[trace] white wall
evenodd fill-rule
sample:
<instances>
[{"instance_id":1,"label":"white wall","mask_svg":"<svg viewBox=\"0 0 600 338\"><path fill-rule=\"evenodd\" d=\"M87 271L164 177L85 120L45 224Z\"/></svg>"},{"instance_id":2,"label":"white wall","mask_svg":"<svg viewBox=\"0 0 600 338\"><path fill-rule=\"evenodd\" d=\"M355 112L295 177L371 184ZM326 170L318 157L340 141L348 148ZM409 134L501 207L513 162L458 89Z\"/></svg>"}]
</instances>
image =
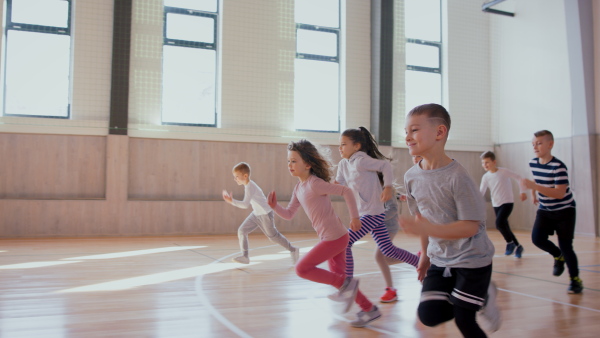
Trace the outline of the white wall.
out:
<instances>
[{"instance_id":1,"label":"white wall","mask_svg":"<svg viewBox=\"0 0 600 338\"><path fill-rule=\"evenodd\" d=\"M443 1L443 8L447 11L443 15L442 28L443 32L442 45L442 70L445 86L443 105L449 110L452 120L450 136L446 148L450 150L466 150L479 151L489 149L493 146L493 140L490 134L491 122L490 75L489 54L489 14L481 12L481 1L475 0L466 1ZM395 44L394 85L395 91L393 109L394 128L393 132L394 146L405 147L404 136L405 107L404 98L404 74L406 67L404 56L404 30L403 7L401 3L397 3L395 17Z\"/></svg>"},{"instance_id":2,"label":"white wall","mask_svg":"<svg viewBox=\"0 0 600 338\"><path fill-rule=\"evenodd\" d=\"M594 57L595 79L595 93L596 101L595 99L596 111L596 133L600 135L600 2L594 0L592 3L593 10L593 14L594 46Z\"/></svg>"},{"instance_id":3,"label":"white wall","mask_svg":"<svg viewBox=\"0 0 600 338\"><path fill-rule=\"evenodd\" d=\"M255 0L237 1L220 1L220 51L222 74L220 87L222 104L220 128L209 128L178 126L160 126L160 115L162 30L163 21L161 0L134 0L134 11L132 41L130 120L130 136L249 142L287 143L291 139L306 137L323 144L337 144L338 133L316 133L296 132L293 127L295 38L294 0L270 1ZM342 36L346 50L342 65L346 80L346 93L342 97L346 110L342 117L342 128L364 126L369 127L370 113L370 3L366 1L347 1L345 8L345 32Z\"/></svg>"},{"instance_id":4,"label":"white wall","mask_svg":"<svg viewBox=\"0 0 600 338\"><path fill-rule=\"evenodd\" d=\"M506 143L527 141L531 140L533 132L543 129L551 130L557 138L571 137L571 106L569 69L564 8L563 0L530 0L515 2L515 18L498 15L490 15L491 66L492 78L491 87L493 123L492 133L495 143Z\"/></svg>"},{"instance_id":5,"label":"white wall","mask_svg":"<svg viewBox=\"0 0 600 338\"><path fill-rule=\"evenodd\" d=\"M489 24L490 18L488 14L481 11L481 1L471 0L467 1L448 1L447 36L446 46L447 54L447 67L446 71L448 86L448 96L445 100L452 119L452 124L448 144L450 146L455 145L463 148L482 149L482 147L491 147L493 143L490 135L491 121L490 77Z\"/></svg>"}]
</instances>

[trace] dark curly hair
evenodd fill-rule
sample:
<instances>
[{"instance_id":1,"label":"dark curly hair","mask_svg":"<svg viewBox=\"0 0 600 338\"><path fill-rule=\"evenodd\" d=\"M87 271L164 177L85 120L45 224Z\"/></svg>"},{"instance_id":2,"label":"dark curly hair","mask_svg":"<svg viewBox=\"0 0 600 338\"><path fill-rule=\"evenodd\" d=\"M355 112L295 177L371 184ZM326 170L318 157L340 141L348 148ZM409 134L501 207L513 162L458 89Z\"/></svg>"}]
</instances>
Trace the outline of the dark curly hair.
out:
<instances>
[{"instance_id":1,"label":"dark curly hair","mask_svg":"<svg viewBox=\"0 0 600 338\"><path fill-rule=\"evenodd\" d=\"M302 139L296 142L290 142L288 146L288 151L296 151L305 163L311 166L310 173L322 179L327 182L330 182L332 175L331 168L332 170L332 164L324 155L320 153L316 146L306 139Z\"/></svg>"}]
</instances>

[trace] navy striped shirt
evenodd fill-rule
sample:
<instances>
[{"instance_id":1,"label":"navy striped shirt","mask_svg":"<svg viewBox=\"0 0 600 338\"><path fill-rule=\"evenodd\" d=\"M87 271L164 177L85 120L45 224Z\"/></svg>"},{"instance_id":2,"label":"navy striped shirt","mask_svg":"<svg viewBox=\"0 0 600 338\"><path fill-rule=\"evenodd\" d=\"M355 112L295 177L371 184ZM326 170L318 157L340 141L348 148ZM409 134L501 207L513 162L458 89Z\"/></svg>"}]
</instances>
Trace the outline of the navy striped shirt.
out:
<instances>
[{"instance_id":1,"label":"navy striped shirt","mask_svg":"<svg viewBox=\"0 0 600 338\"><path fill-rule=\"evenodd\" d=\"M539 164L539 158L532 159L529 163L535 182L540 185L547 187L554 187L557 185L567 185L567 189L564 197L560 199L549 197L537 192L539 200L539 209L552 211L559 210L571 207L575 207L575 201L569 185L567 166L561 161L554 157L547 164Z\"/></svg>"}]
</instances>

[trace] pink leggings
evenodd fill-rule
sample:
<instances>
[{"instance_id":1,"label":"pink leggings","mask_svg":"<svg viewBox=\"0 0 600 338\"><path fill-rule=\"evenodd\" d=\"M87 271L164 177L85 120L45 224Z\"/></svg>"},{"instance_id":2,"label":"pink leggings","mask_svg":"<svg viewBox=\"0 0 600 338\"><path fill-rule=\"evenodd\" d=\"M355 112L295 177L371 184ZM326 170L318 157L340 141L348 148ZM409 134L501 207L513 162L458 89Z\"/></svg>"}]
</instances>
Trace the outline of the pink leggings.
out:
<instances>
[{"instance_id":1,"label":"pink leggings","mask_svg":"<svg viewBox=\"0 0 600 338\"><path fill-rule=\"evenodd\" d=\"M347 233L338 239L331 241L321 241L299 260L296 266L296 272L299 277L312 281L333 286L339 289L342 286L345 279L346 255L346 250L349 240L349 235ZM355 301L363 311L371 311L373 304L358 290ZM328 262L330 271L316 267L325 261Z\"/></svg>"}]
</instances>

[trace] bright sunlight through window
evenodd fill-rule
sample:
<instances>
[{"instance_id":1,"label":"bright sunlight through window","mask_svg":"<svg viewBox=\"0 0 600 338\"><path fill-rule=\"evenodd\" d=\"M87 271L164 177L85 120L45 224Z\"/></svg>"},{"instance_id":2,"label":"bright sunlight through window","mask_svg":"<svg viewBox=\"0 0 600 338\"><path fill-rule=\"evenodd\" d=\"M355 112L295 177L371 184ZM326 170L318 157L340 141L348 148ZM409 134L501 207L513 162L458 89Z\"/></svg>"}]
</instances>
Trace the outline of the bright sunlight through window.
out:
<instances>
[{"instance_id":1,"label":"bright sunlight through window","mask_svg":"<svg viewBox=\"0 0 600 338\"><path fill-rule=\"evenodd\" d=\"M296 130L327 131L340 131L340 53L339 49L340 33L340 0L295 0L296 37L296 49L294 95L294 126Z\"/></svg>"}]
</instances>

